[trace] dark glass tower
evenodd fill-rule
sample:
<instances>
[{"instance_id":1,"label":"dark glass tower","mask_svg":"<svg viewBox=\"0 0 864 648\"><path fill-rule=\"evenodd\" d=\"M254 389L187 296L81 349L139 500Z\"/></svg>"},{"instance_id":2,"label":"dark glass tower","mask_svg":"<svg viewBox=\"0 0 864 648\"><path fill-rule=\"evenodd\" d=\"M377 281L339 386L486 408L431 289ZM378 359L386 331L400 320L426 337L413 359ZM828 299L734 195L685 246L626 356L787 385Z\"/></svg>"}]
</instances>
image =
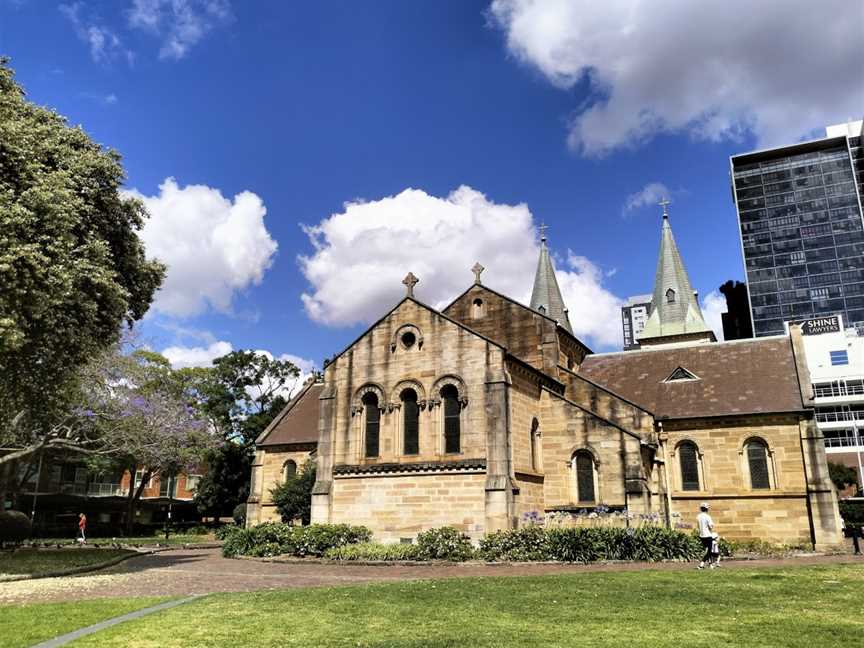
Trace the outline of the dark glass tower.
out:
<instances>
[{"instance_id":1,"label":"dark glass tower","mask_svg":"<svg viewBox=\"0 0 864 648\"><path fill-rule=\"evenodd\" d=\"M829 128L826 138L784 147L731 156L732 189L738 215L754 331L756 337L784 333L784 322L840 312L847 326L864 331L864 219L861 200L864 193L864 152L862 148L861 121L853 125Z\"/></svg>"}]
</instances>

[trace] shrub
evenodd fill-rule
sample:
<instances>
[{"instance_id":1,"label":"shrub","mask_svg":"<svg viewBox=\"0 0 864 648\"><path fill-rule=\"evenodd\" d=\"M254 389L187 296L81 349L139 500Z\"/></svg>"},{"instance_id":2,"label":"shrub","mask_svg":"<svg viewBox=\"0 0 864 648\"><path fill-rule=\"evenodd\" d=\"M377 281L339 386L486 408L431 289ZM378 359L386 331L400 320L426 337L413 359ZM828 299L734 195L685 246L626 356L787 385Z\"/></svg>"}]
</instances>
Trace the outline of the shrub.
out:
<instances>
[{"instance_id":1,"label":"shrub","mask_svg":"<svg viewBox=\"0 0 864 648\"><path fill-rule=\"evenodd\" d=\"M233 511L232 516L236 525L240 526L244 526L246 521L246 503L241 503L236 506Z\"/></svg>"},{"instance_id":2,"label":"shrub","mask_svg":"<svg viewBox=\"0 0 864 648\"><path fill-rule=\"evenodd\" d=\"M307 556L323 556L328 549L370 541L372 534L366 527L358 526L321 524L304 527L297 527L282 523L268 522L247 529L237 528L226 536L222 550L223 556L230 557L243 555L260 557L280 555Z\"/></svg>"},{"instance_id":3,"label":"shrub","mask_svg":"<svg viewBox=\"0 0 864 648\"><path fill-rule=\"evenodd\" d=\"M514 530L497 532L489 535L481 541L480 555L486 560L493 561L509 560L514 561L547 560L586 563L604 560L626 560L655 561L667 559L692 559L699 555L702 546L697 539L679 531L673 531L662 527L647 526L636 528L594 527L578 527L546 529L539 527L525 527Z\"/></svg>"},{"instance_id":4,"label":"shrub","mask_svg":"<svg viewBox=\"0 0 864 648\"><path fill-rule=\"evenodd\" d=\"M296 475L271 489L271 497L284 522L289 523L299 519L303 525L309 525L311 517L311 503L312 491L316 478L316 464L314 460L308 460Z\"/></svg>"},{"instance_id":5,"label":"shrub","mask_svg":"<svg viewBox=\"0 0 864 648\"><path fill-rule=\"evenodd\" d=\"M214 534L217 540L225 540L232 534L236 531L244 529L242 528L244 527L233 524L227 524L217 528Z\"/></svg>"},{"instance_id":6,"label":"shrub","mask_svg":"<svg viewBox=\"0 0 864 648\"><path fill-rule=\"evenodd\" d=\"M328 559L346 561L398 561L421 560L420 548L413 544L391 544L363 543L361 544L352 544L330 549L325 552L324 557Z\"/></svg>"},{"instance_id":7,"label":"shrub","mask_svg":"<svg viewBox=\"0 0 864 648\"><path fill-rule=\"evenodd\" d=\"M0 544L4 543L17 544L29 538L31 533L31 521L27 515L18 511L11 510L7 511L0 511Z\"/></svg>"},{"instance_id":8,"label":"shrub","mask_svg":"<svg viewBox=\"0 0 864 648\"><path fill-rule=\"evenodd\" d=\"M540 561L551 560L550 546L546 529L531 525L512 530L494 532L485 536L480 543L479 555L486 561Z\"/></svg>"},{"instance_id":9,"label":"shrub","mask_svg":"<svg viewBox=\"0 0 864 648\"><path fill-rule=\"evenodd\" d=\"M844 521L847 526L856 525L864 525L864 502L860 501L856 501L840 500L839 505L840 513Z\"/></svg>"},{"instance_id":10,"label":"shrub","mask_svg":"<svg viewBox=\"0 0 864 648\"><path fill-rule=\"evenodd\" d=\"M418 556L426 560L444 560L458 562L471 559L474 555L474 550L468 537L455 528L447 526L418 533L417 540Z\"/></svg>"}]
</instances>

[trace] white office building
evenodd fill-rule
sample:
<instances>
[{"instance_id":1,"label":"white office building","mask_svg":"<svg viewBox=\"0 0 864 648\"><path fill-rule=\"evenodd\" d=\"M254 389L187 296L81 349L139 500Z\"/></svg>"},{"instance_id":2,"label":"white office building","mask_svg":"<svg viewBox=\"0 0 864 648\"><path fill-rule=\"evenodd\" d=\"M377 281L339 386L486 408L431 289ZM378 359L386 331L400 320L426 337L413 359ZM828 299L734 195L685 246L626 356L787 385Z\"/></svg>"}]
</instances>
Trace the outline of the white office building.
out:
<instances>
[{"instance_id":1,"label":"white office building","mask_svg":"<svg viewBox=\"0 0 864 648\"><path fill-rule=\"evenodd\" d=\"M815 400L817 424L824 437L829 462L845 464L859 471L859 479L864 477L864 336L858 335L855 329L845 327L841 314L812 318L801 322L806 357Z\"/></svg>"}]
</instances>

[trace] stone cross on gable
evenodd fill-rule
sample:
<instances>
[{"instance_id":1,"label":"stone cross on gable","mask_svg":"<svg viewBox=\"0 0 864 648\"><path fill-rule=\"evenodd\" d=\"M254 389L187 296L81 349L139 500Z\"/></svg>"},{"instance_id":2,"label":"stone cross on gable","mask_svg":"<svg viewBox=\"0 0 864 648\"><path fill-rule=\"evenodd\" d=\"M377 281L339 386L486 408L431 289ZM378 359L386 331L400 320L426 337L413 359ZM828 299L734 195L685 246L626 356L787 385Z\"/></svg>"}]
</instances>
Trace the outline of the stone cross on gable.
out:
<instances>
[{"instance_id":1,"label":"stone cross on gable","mask_svg":"<svg viewBox=\"0 0 864 648\"><path fill-rule=\"evenodd\" d=\"M475 276L475 284L481 284L481 279L480 274L486 269L477 261L471 269Z\"/></svg>"},{"instance_id":2,"label":"stone cross on gable","mask_svg":"<svg viewBox=\"0 0 864 648\"><path fill-rule=\"evenodd\" d=\"M669 214L668 213L668 206L672 203L665 197L660 200L658 204L663 208L663 218L668 218Z\"/></svg>"},{"instance_id":3,"label":"stone cross on gable","mask_svg":"<svg viewBox=\"0 0 864 648\"><path fill-rule=\"evenodd\" d=\"M406 296L413 298L414 294L414 286L419 283L419 279L410 271L402 282L406 287Z\"/></svg>"}]
</instances>

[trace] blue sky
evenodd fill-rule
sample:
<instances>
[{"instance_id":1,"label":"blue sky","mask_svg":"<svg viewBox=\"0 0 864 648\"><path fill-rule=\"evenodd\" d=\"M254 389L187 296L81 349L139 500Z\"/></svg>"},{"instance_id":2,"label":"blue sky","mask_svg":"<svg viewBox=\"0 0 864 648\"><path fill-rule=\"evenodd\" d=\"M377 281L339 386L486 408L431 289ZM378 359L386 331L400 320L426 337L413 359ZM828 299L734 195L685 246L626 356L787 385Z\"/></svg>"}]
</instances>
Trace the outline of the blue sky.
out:
<instances>
[{"instance_id":1,"label":"blue sky","mask_svg":"<svg viewBox=\"0 0 864 648\"><path fill-rule=\"evenodd\" d=\"M695 287L705 297L726 280L744 278L728 175L728 155L812 135L827 124L860 117L864 100L851 72L860 69L862 24L847 12L843 20L828 19L826 42L818 45L806 37L815 19L833 12L791 3L706 3L699 12L682 2L614 2L603 8L579 2L459 1L271 3L206 0L53 3L45 0L0 0L0 53L8 55L31 100L58 110L100 142L122 152L130 189L139 193L154 214L147 247L171 260L170 287L141 327L144 335L156 349L172 349L177 364L200 362L227 348L253 348L320 362L354 337L402 295L401 277L411 269L420 277L417 297L439 306L469 284L475 259L487 266L484 280L522 300L528 296L538 246L532 227L545 220L577 332L596 350L616 348L620 299L651 290L659 238L660 212L651 183L662 184L671 195L672 226ZM634 198L648 185L648 205Z\"/></svg>"}]
</instances>

